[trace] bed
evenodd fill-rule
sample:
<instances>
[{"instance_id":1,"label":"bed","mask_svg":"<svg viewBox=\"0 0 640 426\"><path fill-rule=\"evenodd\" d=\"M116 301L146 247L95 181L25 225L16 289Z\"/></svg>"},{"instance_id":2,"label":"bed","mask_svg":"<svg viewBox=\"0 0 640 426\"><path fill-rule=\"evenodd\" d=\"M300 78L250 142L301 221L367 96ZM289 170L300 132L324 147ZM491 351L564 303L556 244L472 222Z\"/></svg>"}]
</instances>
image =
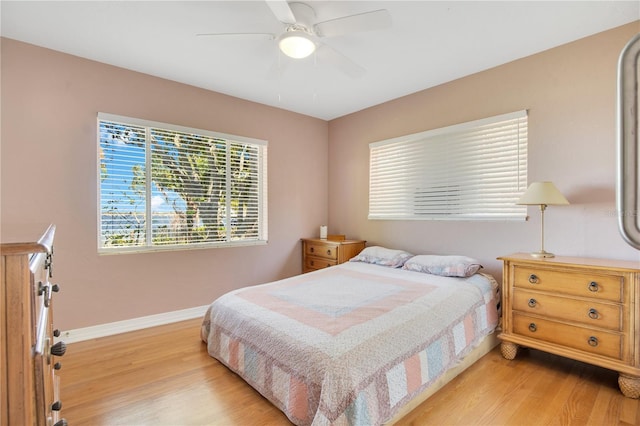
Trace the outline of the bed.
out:
<instances>
[{"instance_id":1,"label":"bed","mask_svg":"<svg viewBox=\"0 0 640 426\"><path fill-rule=\"evenodd\" d=\"M468 365L494 346L493 332L498 324L500 295L497 283L491 276L476 271L462 278L426 273L423 267L407 268L414 257L407 254L400 265L371 261L364 250L358 259L336 266L266 284L239 289L223 295L210 305L203 320L201 334L210 355L231 369L280 409L295 425L373 425L388 422L412 408L436 386L441 387L448 371L459 366L466 356Z\"/></svg>"}]
</instances>

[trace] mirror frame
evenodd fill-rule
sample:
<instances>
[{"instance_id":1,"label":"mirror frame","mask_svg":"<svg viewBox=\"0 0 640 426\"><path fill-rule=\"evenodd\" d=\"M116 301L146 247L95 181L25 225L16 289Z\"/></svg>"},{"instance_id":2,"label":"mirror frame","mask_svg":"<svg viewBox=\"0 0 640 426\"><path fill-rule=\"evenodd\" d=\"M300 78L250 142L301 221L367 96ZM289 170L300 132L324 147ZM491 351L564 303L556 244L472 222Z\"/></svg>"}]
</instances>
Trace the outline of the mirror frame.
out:
<instances>
[{"instance_id":1,"label":"mirror frame","mask_svg":"<svg viewBox=\"0 0 640 426\"><path fill-rule=\"evenodd\" d=\"M640 88L640 34L636 34L628 43L620 54L618 66L617 144L617 174L616 191L618 223L620 232L627 243L640 250L640 135L639 130L640 112L639 108Z\"/></svg>"}]
</instances>

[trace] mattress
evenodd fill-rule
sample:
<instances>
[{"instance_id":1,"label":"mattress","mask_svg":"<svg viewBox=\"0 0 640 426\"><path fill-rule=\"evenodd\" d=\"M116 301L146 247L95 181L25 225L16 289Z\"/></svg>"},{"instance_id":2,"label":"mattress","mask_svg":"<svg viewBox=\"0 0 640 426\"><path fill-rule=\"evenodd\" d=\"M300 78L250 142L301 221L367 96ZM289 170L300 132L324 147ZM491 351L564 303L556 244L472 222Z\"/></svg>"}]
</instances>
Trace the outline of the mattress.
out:
<instances>
[{"instance_id":1,"label":"mattress","mask_svg":"<svg viewBox=\"0 0 640 426\"><path fill-rule=\"evenodd\" d=\"M498 323L499 286L491 276L479 273L467 278L452 278L358 262L348 263L266 284L239 289L223 295L210 305L203 320L201 334L210 354L240 376L282 411L296 425L371 425L384 423L455 365L495 329Z\"/></svg>"}]
</instances>

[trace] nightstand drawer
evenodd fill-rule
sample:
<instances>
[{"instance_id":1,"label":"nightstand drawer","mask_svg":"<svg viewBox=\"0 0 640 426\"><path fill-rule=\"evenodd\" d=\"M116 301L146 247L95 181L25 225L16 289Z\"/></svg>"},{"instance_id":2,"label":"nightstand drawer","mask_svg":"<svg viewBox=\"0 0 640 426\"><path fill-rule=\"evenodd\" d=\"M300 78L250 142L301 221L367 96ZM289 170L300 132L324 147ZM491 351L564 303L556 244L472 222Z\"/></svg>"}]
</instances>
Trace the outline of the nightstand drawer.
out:
<instances>
[{"instance_id":1,"label":"nightstand drawer","mask_svg":"<svg viewBox=\"0 0 640 426\"><path fill-rule=\"evenodd\" d=\"M308 256L323 257L321 258L332 259L337 260L337 255L338 251L337 246L326 244L315 244L311 243L306 245L306 249L305 254ZM337 263L333 263L334 265Z\"/></svg>"},{"instance_id":2,"label":"nightstand drawer","mask_svg":"<svg viewBox=\"0 0 640 426\"><path fill-rule=\"evenodd\" d=\"M335 239L335 240L311 238L302 238L302 267L303 273L325 268L347 262L365 248L366 241L362 240L357 240Z\"/></svg>"},{"instance_id":3,"label":"nightstand drawer","mask_svg":"<svg viewBox=\"0 0 640 426\"><path fill-rule=\"evenodd\" d=\"M616 331L622 331L622 306L617 304L610 304L589 300L575 299L557 296L514 288L513 307L514 310L530 314L535 314L547 317L551 319L558 319L578 322L590 326L604 328Z\"/></svg>"},{"instance_id":4,"label":"nightstand drawer","mask_svg":"<svg viewBox=\"0 0 640 426\"><path fill-rule=\"evenodd\" d=\"M337 265L337 261L333 260L326 259L314 257L306 257L304 264L305 270L314 270L321 269Z\"/></svg>"},{"instance_id":5,"label":"nightstand drawer","mask_svg":"<svg viewBox=\"0 0 640 426\"><path fill-rule=\"evenodd\" d=\"M540 268L532 268L525 266L514 266L514 286L517 287L577 296L601 299L619 302L623 300L623 277L614 275L600 275L584 271L563 271L551 270Z\"/></svg>"},{"instance_id":6,"label":"nightstand drawer","mask_svg":"<svg viewBox=\"0 0 640 426\"><path fill-rule=\"evenodd\" d=\"M564 347L569 347L583 351L616 359L622 359L622 338L619 334L589 329L551 321L536 317L519 314L514 312L513 315L513 332L519 335L561 345Z\"/></svg>"}]
</instances>

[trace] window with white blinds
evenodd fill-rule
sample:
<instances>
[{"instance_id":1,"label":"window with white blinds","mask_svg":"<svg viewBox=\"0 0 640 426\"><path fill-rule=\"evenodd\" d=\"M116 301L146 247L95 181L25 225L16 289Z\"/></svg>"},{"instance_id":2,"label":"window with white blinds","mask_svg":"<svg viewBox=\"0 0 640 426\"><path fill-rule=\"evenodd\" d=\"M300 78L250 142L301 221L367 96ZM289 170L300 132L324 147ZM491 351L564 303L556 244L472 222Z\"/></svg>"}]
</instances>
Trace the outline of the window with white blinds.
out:
<instances>
[{"instance_id":1,"label":"window with white blinds","mask_svg":"<svg viewBox=\"0 0 640 426\"><path fill-rule=\"evenodd\" d=\"M527 111L520 111L512 113L373 143L370 148L369 219L410 220L434 219L439 220L510 220L526 218L526 207L515 204L527 185Z\"/></svg>"},{"instance_id":2,"label":"window with white blinds","mask_svg":"<svg viewBox=\"0 0 640 426\"><path fill-rule=\"evenodd\" d=\"M266 243L267 236L267 142L260 140L101 113L98 116L99 209L98 222L100 252L104 253L254 244Z\"/></svg>"}]
</instances>

